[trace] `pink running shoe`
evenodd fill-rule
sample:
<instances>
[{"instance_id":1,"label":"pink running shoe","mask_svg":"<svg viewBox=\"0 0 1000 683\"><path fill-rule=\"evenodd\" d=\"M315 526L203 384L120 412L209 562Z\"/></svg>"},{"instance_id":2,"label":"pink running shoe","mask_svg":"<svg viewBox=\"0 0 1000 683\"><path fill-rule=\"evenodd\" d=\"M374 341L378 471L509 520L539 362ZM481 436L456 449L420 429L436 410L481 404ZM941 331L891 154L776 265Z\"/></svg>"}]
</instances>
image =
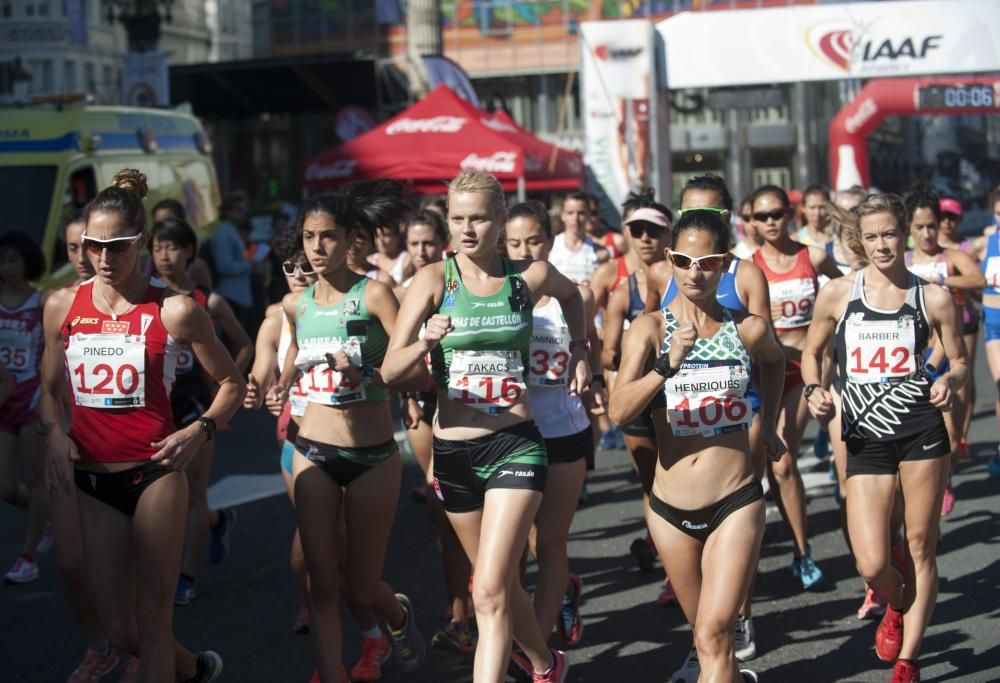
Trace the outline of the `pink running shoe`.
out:
<instances>
[{"instance_id":1,"label":"pink running shoe","mask_svg":"<svg viewBox=\"0 0 1000 683\"><path fill-rule=\"evenodd\" d=\"M870 588L868 588L863 603L857 613L858 619L862 620L875 617L880 617L885 614L886 602L882 597L878 595Z\"/></svg>"},{"instance_id":2,"label":"pink running shoe","mask_svg":"<svg viewBox=\"0 0 1000 683\"><path fill-rule=\"evenodd\" d=\"M117 666L119 659L117 651L109 646L107 653L103 655L92 649L86 649L83 660L67 679L67 683L88 683L99 680L108 674Z\"/></svg>"},{"instance_id":3,"label":"pink running shoe","mask_svg":"<svg viewBox=\"0 0 1000 683\"><path fill-rule=\"evenodd\" d=\"M127 661L126 666L121 678L119 679L119 683L136 683L138 679L139 667L139 659L128 655L127 655Z\"/></svg>"},{"instance_id":4,"label":"pink running shoe","mask_svg":"<svg viewBox=\"0 0 1000 683\"><path fill-rule=\"evenodd\" d=\"M564 683L569 666L562 651L552 649L552 665L548 671L543 673L533 672L533 683Z\"/></svg>"},{"instance_id":5,"label":"pink running shoe","mask_svg":"<svg viewBox=\"0 0 1000 683\"><path fill-rule=\"evenodd\" d=\"M952 486L949 484L946 488L942 502L941 517L947 517L953 510L955 503L955 495Z\"/></svg>"},{"instance_id":6,"label":"pink running shoe","mask_svg":"<svg viewBox=\"0 0 1000 683\"><path fill-rule=\"evenodd\" d=\"M662 590L656 601L659 606L668 606L672 604L679 604L676 594L671 584L669 576L667 576L664 581Z\"/></svg>"}]
</instances>

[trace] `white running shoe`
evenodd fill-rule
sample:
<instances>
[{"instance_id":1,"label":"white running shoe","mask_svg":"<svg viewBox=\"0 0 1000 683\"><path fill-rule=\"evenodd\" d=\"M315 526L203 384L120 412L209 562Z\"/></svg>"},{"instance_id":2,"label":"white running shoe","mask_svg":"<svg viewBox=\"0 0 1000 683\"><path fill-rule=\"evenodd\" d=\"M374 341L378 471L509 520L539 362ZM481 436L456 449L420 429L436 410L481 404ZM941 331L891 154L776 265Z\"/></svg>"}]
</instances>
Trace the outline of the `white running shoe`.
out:
<instances>
[{"instance_id":1,"label":"white running shoe","mask_svg":"<svg viewBox=\"0 0 1000 683\"><path fill-rule=\"evenodd\" d=\"M692 647L682 666L671 676L670 683L696 683L701 673L700 665L696 649Z\"/></svg>"},{"instance_id":2,"label":"white running shoe","mask_svg":"<svg viewBox=\"0 0 1000 683\"><path fill-rule=\"evenodd\" d=\"M755 637L752 617L748 617L738 616L735 627L734 636L734 644L735 656L738 661L743 662L748 661L756 657L757 653L755 642Z\"/></svg>"},{"instance_id":3,"label":"white running shoe","mask_svg":"<svg viewBox=\"0 0 1000 683\"><path fill-rule=\"evenodd\" d=\"M37 563L26 559L22 556L19 556L14 565L4 576L4 582L10 585L30 583L38 578L39 572Z\"/></svg>"}]
</instances>

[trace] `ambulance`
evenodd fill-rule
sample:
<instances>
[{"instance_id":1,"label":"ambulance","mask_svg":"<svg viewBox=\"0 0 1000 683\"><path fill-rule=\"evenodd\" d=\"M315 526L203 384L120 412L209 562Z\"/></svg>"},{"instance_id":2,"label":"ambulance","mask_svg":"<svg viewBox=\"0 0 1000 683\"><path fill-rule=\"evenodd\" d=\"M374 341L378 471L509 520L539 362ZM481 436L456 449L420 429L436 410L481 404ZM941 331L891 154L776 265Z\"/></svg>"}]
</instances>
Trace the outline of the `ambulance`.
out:
<instances>
[{"instance_id":1,"label":"ambulance","mask_svg":"<svg viewBox=\"0 0 1000 683\"><path fill-rule=\"evenodd\" d=\"M66 261L62 229L72 212L85 206L123 168L136 168L146 175L149 188L147 212L161 199L173 198L185 205L189 222L202 235L218 222L219 190L208 137L196 116L175 110L89 105L84 95L37 98L30 104L0 107L0 233L19 228L34 237L43 249L49 270L38 284L44 288L66 284L74 278Z\"/></svg>"}]
</instances>

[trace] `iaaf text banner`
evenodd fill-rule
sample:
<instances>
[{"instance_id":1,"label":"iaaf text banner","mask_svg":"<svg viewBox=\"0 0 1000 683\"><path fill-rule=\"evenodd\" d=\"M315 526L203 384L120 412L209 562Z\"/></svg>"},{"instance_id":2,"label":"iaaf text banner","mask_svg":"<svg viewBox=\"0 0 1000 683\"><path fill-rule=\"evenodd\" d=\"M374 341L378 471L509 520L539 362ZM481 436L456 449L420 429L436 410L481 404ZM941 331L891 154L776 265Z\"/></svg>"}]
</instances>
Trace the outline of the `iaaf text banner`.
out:
<instances>
[{"instance_id":1,"label":"iaaf text banner","mask_svg":"<svg viewBox=\"0 0 1000 683\"><path fill-rule=\"evenodd\" d=\"M610 202L619 207L630 191L653 184L651 158L654 103L651 99L654 58L652 23L644 20L623 20L619 21L587 22L581 23L581 86L585 144L585 161Z\"/></svg>"},{"instance_id":2,"label":"iaaf text banner","mask_svg":"<svg viewBox=\"0 0 1000 683\"><path fill-rule=\"evenodd\" d=\"M918 0L903 2L871 2L762 9L682 13L661 22L656 27L665 42L666 83L670 89L785 82L997 71L1000 67L1000 3L996 0Z\"/></svg>"}]
</instances>

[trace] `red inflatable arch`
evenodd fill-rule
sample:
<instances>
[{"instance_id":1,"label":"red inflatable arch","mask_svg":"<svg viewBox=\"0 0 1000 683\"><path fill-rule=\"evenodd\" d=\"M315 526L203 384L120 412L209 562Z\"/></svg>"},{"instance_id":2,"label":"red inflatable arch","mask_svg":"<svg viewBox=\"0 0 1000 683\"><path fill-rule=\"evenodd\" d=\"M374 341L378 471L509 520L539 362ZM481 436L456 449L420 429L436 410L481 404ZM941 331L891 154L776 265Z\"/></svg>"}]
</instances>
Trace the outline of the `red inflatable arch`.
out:
<instances>
[{"instance_id":1,"label":"red inflatable arch","mask_svg":"<svg viewBox=\"0 0 1000 683\"><path fill-rule=\"evenodd\" d=\"M831 122L829 128L830 178L835 189L845 189L853 185L870 186L870 175L866 141L867 137L886 117L894 115L995 113L1000 113L1000 75L981 76L952 76L890 79L877 79L867 82L855 98L843 108Z\"/></svg>"}]
</instances>

